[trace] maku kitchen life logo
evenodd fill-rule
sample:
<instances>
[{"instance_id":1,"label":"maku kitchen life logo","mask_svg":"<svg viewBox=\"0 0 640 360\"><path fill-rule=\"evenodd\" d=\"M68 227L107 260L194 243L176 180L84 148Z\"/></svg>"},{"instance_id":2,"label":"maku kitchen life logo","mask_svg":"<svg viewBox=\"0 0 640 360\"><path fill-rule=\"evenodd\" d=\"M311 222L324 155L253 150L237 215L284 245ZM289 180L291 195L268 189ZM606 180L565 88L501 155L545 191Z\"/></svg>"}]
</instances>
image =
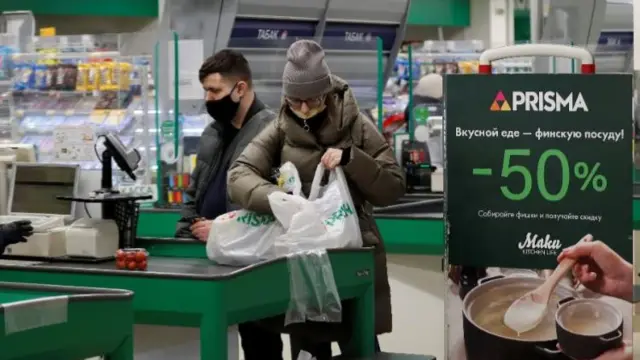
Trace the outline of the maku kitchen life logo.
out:
<instances>
[{"instance_id":1,"label":"maku kitchen life logo","mask_svg":"<svg viewBox=\"0 0 640 360\"><path fill-rule=\"evenodd\" d=\"M509 102L503 91L498 91L490 107L490 111L497 112L523 111L528 112L590 112L581 92L575 93L562 94L554 91L513 91Z\"/></svg>"},{"instance_id":2,"label":"maku kitchen life logo","mask_svg":"<svg viewBox=\"0 0 640 360\"><path fill-rule=\"evenodd\" d=\"M529 232L528 232L524 240L518 243L518 247L524 255L539 255L543 256L558 255L562 247L562 243L559 239L555 239L549 234L542 236Z\"/></svg>"}]
</instances>

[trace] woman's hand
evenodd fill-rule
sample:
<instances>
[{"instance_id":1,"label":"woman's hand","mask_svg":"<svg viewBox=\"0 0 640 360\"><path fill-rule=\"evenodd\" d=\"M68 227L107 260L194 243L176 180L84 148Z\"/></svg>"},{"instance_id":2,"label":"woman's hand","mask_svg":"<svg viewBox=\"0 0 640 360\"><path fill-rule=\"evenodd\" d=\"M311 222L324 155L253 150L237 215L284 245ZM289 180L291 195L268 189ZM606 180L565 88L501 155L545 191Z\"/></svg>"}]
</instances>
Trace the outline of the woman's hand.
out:
<instances>
[{"instance_id":1,"label":"woman's hand","mask_svg":"<svg viewBox=\"0 0 640 360\"><path fill-rule=\"evenodd\" d=\"M633 360L633 346L629 343L625 342L621 347L608 351L599 356L595 360Z\"/></svg>"},{"instance_id":2,"label":"woman's hand","mask_svg":"<svg viewBox=\"0 0 640 360\"><path fill-rule=\"evenodd\" d=\"M321 163L327 170L331 170L339 166L341 161L342 157L343 150L333 148L329 148L324 154L321 159Z\"/></svg>"},{"instance_id":3,"label":"woman's hand","mask_svg":"<svg viewBox=\"0 0 640 360\"><path fill-rule=\"evenodd\" d=\"M593 238L589 237L586 241L582 241L575 245L564 249L558 257L558 262L568 258L578 261L573 269L573 277L590 290L599 294L611 296L631 302L632 300L632 294L633 270L632 266L605 244L599 241L589 241Z\"/></svg>"}]
</instances>

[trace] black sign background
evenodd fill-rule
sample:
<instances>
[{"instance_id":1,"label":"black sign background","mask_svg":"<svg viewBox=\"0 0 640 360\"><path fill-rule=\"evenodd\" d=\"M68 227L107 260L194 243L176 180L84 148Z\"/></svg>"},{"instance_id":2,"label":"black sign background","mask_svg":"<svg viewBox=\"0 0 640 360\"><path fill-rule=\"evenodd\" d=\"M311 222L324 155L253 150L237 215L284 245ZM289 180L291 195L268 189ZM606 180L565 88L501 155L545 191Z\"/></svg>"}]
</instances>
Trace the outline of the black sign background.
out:
<instances>
[{"instance_id":1,"label":"black sign background","mask_svg":"<svg viewBox=\"0 0 640 360\"><path fill-rule=\"evenodd\" d=\"M446 76L445 126L446 167L445 214L449 262L454 265L510 267L515 268L555 268L557 254L564 248L572 245L588 232L607 244L626 259L632 262L632 80L630 75L521 75L486 76L454 75ZM510 108L514 106L512 97L513 91L552 91L564 95L581 93L588 107L589 112L540 112L524 111L522 107L515 111L492 111L491 107L498 93L502 91ZM562 201L550 202L541 197L536 178L538 159L548 149L558 149L568 157L570 184L566 197ZM533 177L531 193L526 199L515 201L505 198L500 191L501 186L508 186L514 193L523 190L523 177L517 173L502 178L504 149L529 149L532 155L512 157L511 165L524 165ZM590 184L584 191L579 190L584 182L574 174L576 162L585 162L591 170L595 163L601 163L597 173L606 176L607 189L597 193ZM545 178L548 191L555 194L561 186L561 167L558 158L551 157L547 161ZM529 233L539 246L520 248ZM493 175L473 175L473 168L491 169ZM581 138L566 139L568 132L581 132ZM609 134L605 139L586 137L596 134Z\"/></svg>"}]
</instances>

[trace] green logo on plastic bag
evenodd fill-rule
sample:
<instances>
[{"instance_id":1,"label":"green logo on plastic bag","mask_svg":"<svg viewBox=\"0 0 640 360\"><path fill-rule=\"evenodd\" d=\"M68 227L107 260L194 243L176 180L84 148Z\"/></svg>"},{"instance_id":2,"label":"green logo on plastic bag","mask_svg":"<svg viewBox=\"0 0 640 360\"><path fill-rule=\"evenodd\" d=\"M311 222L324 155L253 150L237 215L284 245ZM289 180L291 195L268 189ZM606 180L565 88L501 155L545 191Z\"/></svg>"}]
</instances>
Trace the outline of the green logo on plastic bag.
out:
<instances>
[{"instance_id":1,"label":"green logo on plastic bag","mask_svg":"<svg viewBox=\"0 0 640 360\"><path fill-rule=\"evenodd\" d=\"M260 214L252 212L246 212L245 214L237 218L237 222L250 226L254 227L258 227L268 225L275 222L275 216L268 214Z\"/></svg>"},{"instance_id":2,"label":"green logo on plastic bag","mask_svg":"<svg viewBox=\"0 0 640 360\"><path fill-rule=\"evenodd\" d=\"M324 221L325 225L329 226L333 226L334 225L338 222L345 219L350 216L354 214L354 212L350 205L346 203L343 203L337 211L333 212L329 218Z\"/></svg>"}]
</instances>

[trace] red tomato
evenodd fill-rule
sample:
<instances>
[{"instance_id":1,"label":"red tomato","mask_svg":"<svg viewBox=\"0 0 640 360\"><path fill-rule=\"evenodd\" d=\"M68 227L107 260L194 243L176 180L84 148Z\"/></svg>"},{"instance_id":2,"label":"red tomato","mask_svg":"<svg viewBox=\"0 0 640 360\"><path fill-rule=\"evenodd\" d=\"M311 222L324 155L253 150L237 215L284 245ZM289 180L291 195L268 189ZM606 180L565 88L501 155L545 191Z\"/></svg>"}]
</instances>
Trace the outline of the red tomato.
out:
<instances>
[{"instance_id":1,"label":"red tomato","mask_svg":"<svg viewBox=\"0 0 640 360\"><path fill-rule=\"evenodd\" d=\"M119 269L126 269L127 267L127 265L124 259L118 259L120 260L116 261L116 267Z\"/></svg>"},{"instance_id":2,"label":"red tomato","mask_svg":"<svg viewBox=\"0 0 640 360\"><path fill-rule=\"evenodd\" d=\"M140 263L141 262L146 261L147 257L146 253L142 251L140 251L136 253L136 262Z\"/></svg>"},{"instance_id":3,"label":"red tomato","mask_svg":"<svg viewBox=\"0 0 640 360\"><path fill-rule=\"evenodd\" d=\"M141 270L146 270L147 268L147 261L145 260L138 262L138 269Z\"/></svg>"},{"instance_id":4,"label":"red tomato","mask_svg":"<svg viewBox=\"0 0 640 360\"><path fill-rule=\"evenodd\" d=\"M129 262L135 262L136 260L136 253L134 252L127 252L126 255L126 260Z\"/></svg>"},{"instance_id":5,"label":"red tomato","mask_svg":"<svg viewBox=\"0 0 640 360\"><path fill-rule=\"evenodd\" d=\"M121 260L125 259L126 255L124 251L120 250L118 250L115 255L117 260Z\"/></svg>"},{"instance_id":6,"label":"red tomato","mask_svg":"<svg viewBox=\"0 0 640 360\"><path fill-rule=\"evenodd\" d=\"M127 263L127 266L129 270L136 270L137 268L137 263L135 261L131 261Z\"/></svg>"}]
</instances>

